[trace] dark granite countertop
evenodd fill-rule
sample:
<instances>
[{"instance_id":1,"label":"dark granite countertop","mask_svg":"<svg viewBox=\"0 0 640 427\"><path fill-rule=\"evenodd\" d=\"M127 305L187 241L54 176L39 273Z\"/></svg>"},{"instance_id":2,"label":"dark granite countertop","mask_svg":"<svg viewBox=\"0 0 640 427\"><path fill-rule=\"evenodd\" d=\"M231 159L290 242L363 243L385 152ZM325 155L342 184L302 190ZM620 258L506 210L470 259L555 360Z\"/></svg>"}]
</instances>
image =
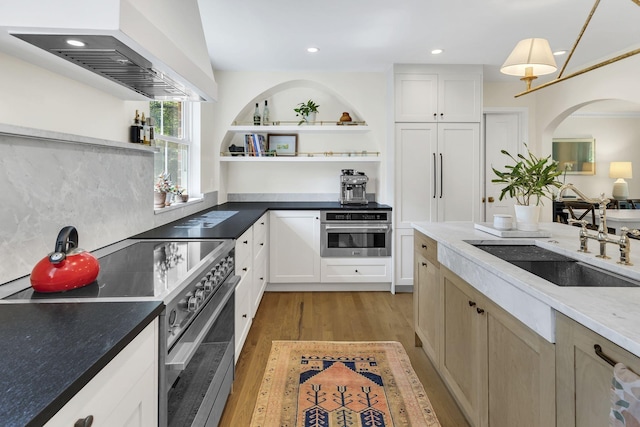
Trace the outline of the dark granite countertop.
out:
<instances>
[{"instance_id":1,"label":"dark granite countertop","mask_svg":"<svg viewBox=\"0 0 640 427\"><path fill-rule=\"evenodd\" d=\"M106 302L82 303L0 303L0 384L0 400L1 426L41 426L61 408L146 327L156 317L160 314L164 306L161 302Z\"/></svg>"},{"instance_id":2,"label":"dark granite countertop","mask_svg":"<svg viewBox=\"0 0 640 427\"><path fill-rule=\"evenodd\" d=\"M237 239L268 210L392 210L390 206L373 202L363 205L342 205L338 202L324 201L326 202L232 202L219 205L134 236L131 238L150 239L196 239L200 238L207 239ZM237 211L237 214L210 228L188 228L182 226L190 220L195 220L210 212L217 211Z\"/></svg>"}]
</instances>

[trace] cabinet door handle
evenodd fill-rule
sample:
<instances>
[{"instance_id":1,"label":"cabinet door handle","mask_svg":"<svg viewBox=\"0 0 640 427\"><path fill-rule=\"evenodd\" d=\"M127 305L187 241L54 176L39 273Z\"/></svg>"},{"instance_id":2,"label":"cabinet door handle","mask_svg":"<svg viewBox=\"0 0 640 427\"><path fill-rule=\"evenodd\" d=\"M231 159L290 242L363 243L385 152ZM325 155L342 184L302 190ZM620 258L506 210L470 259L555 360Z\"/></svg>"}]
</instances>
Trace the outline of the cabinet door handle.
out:
<instances>
[{"instance_id":1,"label":"cabinet door handle","mask_svg":"<svg viewBox=\"0 0 640 427\"><path fill-rule=\"evenodd\" d=\"M423 244L421 244L422 249L427 249L427 245Z\"/></svg>"},{"instance_id":2,"label":"cabinet door handle","mask_svg":"<svg viewBox=\"0 0 640 427\"><path fill-rule=\"evenodd\" d=\"M615 366L617 362L605 354L602 350L601 346L595 343L594 348L595 354L600 358L607 362L610 366Z\"/></svg>"},{"instance_id":3,"label":"cabinet door handle","mask_svg":"<svg viewBox=\"0 0 640 427\"><path fill-rule=\"evenodd\" d=\"M424 267L427 267L428 266L427 263L423 262L420 264Z\"/></svg>"},{"instance_id":4,"label":"cabinet door handle","mask_svg":"<svg viewBox=\"0 0 640 427\"><path fill-rule=\"evenodd\" d=\"M437 113L435 113L433 115L435 121L437 118Z\"/></svg>"},{"instance_id":5,"label":"cabinet door handle","mask_svg":"<svg viewBox=\"0 0 640 427\"><path fill-rule=\"evenodd\" d=\"M246 272L248 269L249 268L246 267L242 268L242 270Z\"/></svg>"},{"instance_id":6,"label":"cabinet door handle","mask_svg":"<svg viewBox=\"0 0 640 427\"><path fill-rule=\"evenodd\" d=\"M264 277L260 277L259 280L262 280L260 281L264 280Z\"/></svg>"},{"instance_id":7,"label":"cabinet door handle","mask_svg":"<svg viewBox=\"0 0 640 427\"><path fill-rule=\"evenodd\" d=\"M437 188L437 182L436 175L437 171L436 158L436 154L434 151L433 156L433 196L434 200L436 198Z\"/></svg>"},{"instance_id":8,"label":"cabinet door handle","mask_svg":"<svg viewBox=\"0 0 640 427\"><path fill-rule=\"evenodd\" d=\"M247 318L247 314L243 314L242 316L243 318Z\"/></svg>"},{"instance_id":9,"label":"cabinet door handle","mask_svg":"<svg viewBox=\"0 0 640 427\"><path fill-rule=\"evenodd\" d=\"M260 243L260 246L264 246L264 243Z\"/></svg>"},{"instance_id":10,"label":"cabinet door handle","mask_svg":"<svg viewBox=\"0 0 640 427\"><path fill-rule=\"evenodd\" d=\"M443 119L444 115L443 113L440 113L440 118Z\"/></svg>"},{"instance_id":11,"label":"cabinet door handle","mask_svg":"<svg viewBox=\"0 0 640 427\"><path fill-rule=\"evenodd\" d=\"M91 427L93 423L93 417L94 416L90 415L82 419L78 419L74 424L74 427Z\"/></svg>"},{"instance_id":12,"label":"cabinet door handle","mask_svg":"<svg viewBox=\"0 0 640 427\"><path fill-rule=\"evenodd\" d=\"M476 308L477 313L479 314L483 314L485 311L484 309L480 308Z\"/></svg>"},{"instance_id":13,"label":"cabinet door handle","mask_svg":"<svg viewBox=\"0 0 640 427\"><path fill-rule=\"evenodd\" d=\"M246 240L242 242L245 244L248 244L248 241Z\"/></svg>"},{"instance_id":14,"label":"cabinet door handle","mask_svg":"<svg viewBox=\"0 0 640 427\"><path fill-rule=\"evenodd\" d=\"M444 197L443 196L443 156L441 152L440 154L440 198Z\"/></svg>"},{"instance_id":15,"label":"cabinet door handle","mask_svg":"<svg viewBox=\"0 0 640 427\"><path fill-rule=\"evenodd\" d=\"M358 273L358 271L359 270L355 269L355 273Z\"/></svg>"},{"instance_id":16,"label":"cabinet door handle","mask_svg":"<svg viewBox=\"0 0 640 427\"><path fill-rule=\"evenodd\" d=\"M262 222L259 224L264 225L265 225L265 222Z\"/></svg>"},{"instance_id":17,"label":"cabinet door handle","mask_svg":"<svg viewBox=\"0 0 640 427\"><path fill-rule=\"evenodd\" d=\"M468 303L470 307L472 307L476 306L476 302L469 300Z\"/></svg>"}]
</instances>

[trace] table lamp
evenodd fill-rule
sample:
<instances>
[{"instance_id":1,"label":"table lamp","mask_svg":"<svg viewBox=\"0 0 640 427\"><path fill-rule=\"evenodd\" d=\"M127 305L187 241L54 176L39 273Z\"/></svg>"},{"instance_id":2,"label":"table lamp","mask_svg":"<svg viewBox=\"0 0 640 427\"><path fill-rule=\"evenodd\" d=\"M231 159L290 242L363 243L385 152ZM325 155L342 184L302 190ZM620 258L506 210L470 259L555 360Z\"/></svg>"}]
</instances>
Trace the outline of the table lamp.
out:
<instances>
[{"instance_id":1,"label":"table lamp","mask_svg":"<svg viewBox=\"0 0 640 427\"><path fill-rule=\"evenodd\" d=\"M632 162L611 162L610 165L609 177L617 179L614 184L612 194L613 198L617 200L624 200L628 199L628 184L624 179L632 178Z\"/></svg>"}]
</instances>

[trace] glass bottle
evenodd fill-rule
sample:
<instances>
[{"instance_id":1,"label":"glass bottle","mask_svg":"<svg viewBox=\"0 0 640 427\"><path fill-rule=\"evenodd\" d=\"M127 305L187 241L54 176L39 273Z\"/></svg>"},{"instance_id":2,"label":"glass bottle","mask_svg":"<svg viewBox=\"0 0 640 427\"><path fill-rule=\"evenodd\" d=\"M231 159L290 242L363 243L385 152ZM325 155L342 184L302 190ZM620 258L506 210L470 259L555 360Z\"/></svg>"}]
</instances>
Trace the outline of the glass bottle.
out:
<instances>
[{"instance_id":1,"label":"glass bottle","mask_svg":"<svg viewBox=\"0 0 640 427\"><path fill-rule=\"evenodd\" d=\"M269 125L269 121L270 121L268 104L267 100L265 100L264 109L263 107L262 121L263 125Z\"/></svg>"},{"instance_id":2,"label":"glass bottle","mask_svg":"<svg viewBox=\"0 0 640 427\"><path fill-rule=\"evenodd\" d=\"M259 126L261 123L261 118L259 110L259 105L260 104L256 103L253 117L253 121L255 126Z\"/></svg>"}]
</instances>

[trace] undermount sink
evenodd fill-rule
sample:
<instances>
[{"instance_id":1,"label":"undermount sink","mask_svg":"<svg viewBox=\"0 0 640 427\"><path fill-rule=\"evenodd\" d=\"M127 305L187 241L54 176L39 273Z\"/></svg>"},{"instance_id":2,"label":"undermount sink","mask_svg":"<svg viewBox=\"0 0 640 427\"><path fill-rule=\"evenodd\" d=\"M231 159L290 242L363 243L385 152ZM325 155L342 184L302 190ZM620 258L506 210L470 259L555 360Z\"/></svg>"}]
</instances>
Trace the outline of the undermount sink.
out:
<instances>
[{"instance_id":1,"label":"undermount sink","mask_svg":"<svg viewBox=\"0 0 640 427\"><path fill-rule=\"evenodd\" d=\"M480 242L468 241L472 245L505 261L559 286L576 287L640 287L640 281L619 275L537 246L536 245L498 244L485 241Z\"/></svg>"}]
</instances>

